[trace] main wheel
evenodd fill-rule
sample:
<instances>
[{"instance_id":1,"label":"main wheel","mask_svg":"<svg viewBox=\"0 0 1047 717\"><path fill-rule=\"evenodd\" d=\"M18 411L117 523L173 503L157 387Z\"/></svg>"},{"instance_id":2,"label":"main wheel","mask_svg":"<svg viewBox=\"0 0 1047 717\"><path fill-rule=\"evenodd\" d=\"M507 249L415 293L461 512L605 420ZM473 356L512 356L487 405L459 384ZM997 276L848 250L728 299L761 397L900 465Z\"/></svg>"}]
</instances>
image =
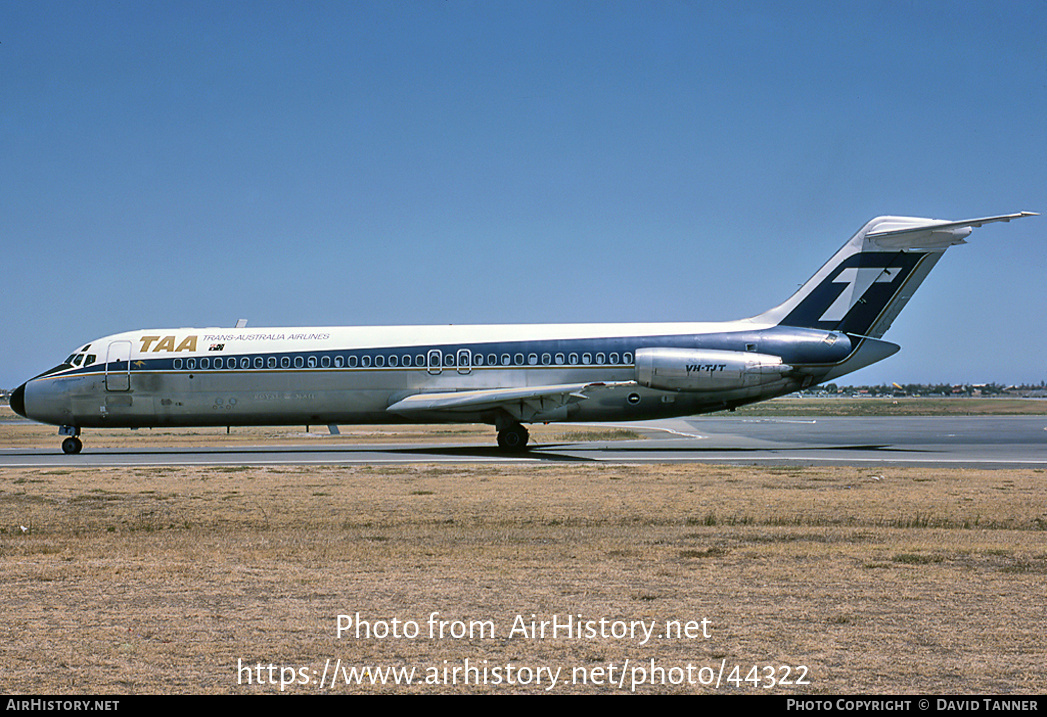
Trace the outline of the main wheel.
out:
<instances>
[{"instance_id":1,"label":"main wheel","mask_svg":"<svg viewBox=\"0 0 1047 717\"><path fill-rule=\"evenodd\" d=\"M499 431L498 436L498 445L501 450L507 452L522 452L527 450L527 444L529 437L528 431L522 425L516 424Z\"/></svg>"},{"instance_id":2,"label":"main wheel","mask_svg":"<svg viewBox=\"0 0 1047 717\"><path fill-rule=\"evenodd\" d=\"M77 454L81 452L83 446L81 440L76 437L68 437L62 441L62 449L65 454Z\"/></svg>"}]
</instances>

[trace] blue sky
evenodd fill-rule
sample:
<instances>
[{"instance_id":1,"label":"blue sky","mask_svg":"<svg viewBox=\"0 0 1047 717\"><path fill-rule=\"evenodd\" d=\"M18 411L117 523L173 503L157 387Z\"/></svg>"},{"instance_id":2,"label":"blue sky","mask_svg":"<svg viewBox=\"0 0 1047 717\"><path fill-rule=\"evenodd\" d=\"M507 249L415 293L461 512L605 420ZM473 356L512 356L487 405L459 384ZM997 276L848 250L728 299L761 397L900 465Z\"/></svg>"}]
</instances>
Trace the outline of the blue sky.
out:
<instances>
[{"instance_id":1,"label":"blue sky","mask_svg":"<svg viewBox=\"0 0 1047 717\"><path fill-rule=\"evenodd\" d=\"M684 320L726 320L753 315L781 302L871 216L893 214L958 219L1027 210L1047 213L1047 4L1036 2L311 2L0 2L0 235L2 243L0 386L13 387L94 338L133 328L230 325L246 317L252 326ZM1046 379L1047 216L981 228L945 257L885 337L903 346L901 353L844 381L1038 382Z\"/></svg>"}]
</instances>

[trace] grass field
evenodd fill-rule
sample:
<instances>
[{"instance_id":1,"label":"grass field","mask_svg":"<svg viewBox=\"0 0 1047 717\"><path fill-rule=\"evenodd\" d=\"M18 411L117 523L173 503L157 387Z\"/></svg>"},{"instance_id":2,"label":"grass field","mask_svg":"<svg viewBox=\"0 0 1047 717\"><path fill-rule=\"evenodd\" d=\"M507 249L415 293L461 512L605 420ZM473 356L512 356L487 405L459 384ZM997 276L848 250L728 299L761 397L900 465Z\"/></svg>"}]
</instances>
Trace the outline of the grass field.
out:
<instances>
[{"instance_id":1,"label":"grass field","mask_svg":"<svg viewBox=\"0 0 1047 717\"><path fill-rule=\"evenodd\" d=\"M4 577L0 631L0 690L9 693L543 693L850 693L1041 694L1047 669L1047 471L1036 469L979 471L924 468L546 464L538 466L381 466L8 469L0 473L0 567ZM379 674L350 672L367 666L413 671L414 685L370 684ZM26 437L28 426L0 424L0 445L36 439L53 446L55 432ZM490 429L465 427L446 440L490 440ZM217 441L217 434L166 436L175 441ZM104 440L142 441L143 431L113 436ZM309 437L302 428L295 441L355 439Z\"/></svg>"},{"instance_id":2,"label":"grass field","mask_svg":"<svg viewBox=\"0 0 1047 717\"><path fill-rule=\"evenodd\" d=\"M1047 656L1047 531L1045 472L895 469L560 465L532 467L381 467L7 470L0 479L0 564L4 577L0 688L11 693L254 693L284 690L313 693L329 659L359 667L412 668L440 685L337 685L335 692L542 692L538 668L560 669L557 692L622 692L638 680L637 692L951 693L1041 693ZM642 635L536 636L512 631L518 615L524 620L579 620L656 626L656 637L642 644ZM446 670L473 664L493 670L488 684L450 684ZM339 615L362 618L376 633L338 636ZM448 622L447 635L429 637L428 620L433 611ZM663 635L674 621L695 623L691 637ZM494 683L493 669L519 669L517 684ZM766 686L785 671L805 684ZM716 687L701 684L713 668L729 680ZM490 626L453 638L455 625ZM394 637L397 621L420 635ZM622 686L597 683L624 677Z\"/></svg>"}]
</instances>

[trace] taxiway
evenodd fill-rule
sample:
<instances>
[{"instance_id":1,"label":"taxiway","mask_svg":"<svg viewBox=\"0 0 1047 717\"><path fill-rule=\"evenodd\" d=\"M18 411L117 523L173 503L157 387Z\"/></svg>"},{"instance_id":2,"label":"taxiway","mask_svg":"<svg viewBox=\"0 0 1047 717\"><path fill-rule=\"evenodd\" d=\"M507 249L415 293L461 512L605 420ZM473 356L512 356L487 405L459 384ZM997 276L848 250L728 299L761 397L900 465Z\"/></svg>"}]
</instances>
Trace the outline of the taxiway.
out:
<instances>
[{"instance_id":1,"label":"taxiway","mask_svg":"<svg viewBox=\"0 0 1047 717\"><path fill-rule=\"evenodd\" d=\"M322 446L293 446L263 445L244 447L167 448L149 444L149 435L143 434L140 447L115 449L88 448L80 455L63 455L56 444L53 449L0 449L0 467L238 465L526 462L613 462L617 463L690 462L741 464L808 464L866 465L879 464L995 468L1047 468L1047 416L748 418L725 416L620 424L646 436L642 440L536 444L527 454L503 454L493 446L461 443L359 444L329 442Z\"/></svg>"}]
</instances>

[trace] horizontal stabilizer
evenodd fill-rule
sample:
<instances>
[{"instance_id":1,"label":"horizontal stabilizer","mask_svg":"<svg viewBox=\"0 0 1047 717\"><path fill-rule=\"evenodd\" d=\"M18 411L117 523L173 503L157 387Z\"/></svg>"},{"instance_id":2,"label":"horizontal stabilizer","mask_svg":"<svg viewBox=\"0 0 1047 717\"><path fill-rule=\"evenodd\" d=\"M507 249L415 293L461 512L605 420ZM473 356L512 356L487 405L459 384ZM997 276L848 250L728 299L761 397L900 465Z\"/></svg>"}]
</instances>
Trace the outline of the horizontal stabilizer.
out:
<instances>
[{"instance_id":1,"label":"horizontal stabilizer","mask_svg":"<svg viewBox=\"0 0 1047 717\"><path fill-rule=\"evenodd\" d=\"M988 223L999 222L1008 222L1013 219L1038 215L1032 212L1020 212L1012 214L950 222L898 217L886 217L871 231L866 235L866 239L882 249L893 250L911 250L918 249L927 250L944 249L952 245L965 243L965 239L973 229Z\"/></svg>"}]
</instances>

